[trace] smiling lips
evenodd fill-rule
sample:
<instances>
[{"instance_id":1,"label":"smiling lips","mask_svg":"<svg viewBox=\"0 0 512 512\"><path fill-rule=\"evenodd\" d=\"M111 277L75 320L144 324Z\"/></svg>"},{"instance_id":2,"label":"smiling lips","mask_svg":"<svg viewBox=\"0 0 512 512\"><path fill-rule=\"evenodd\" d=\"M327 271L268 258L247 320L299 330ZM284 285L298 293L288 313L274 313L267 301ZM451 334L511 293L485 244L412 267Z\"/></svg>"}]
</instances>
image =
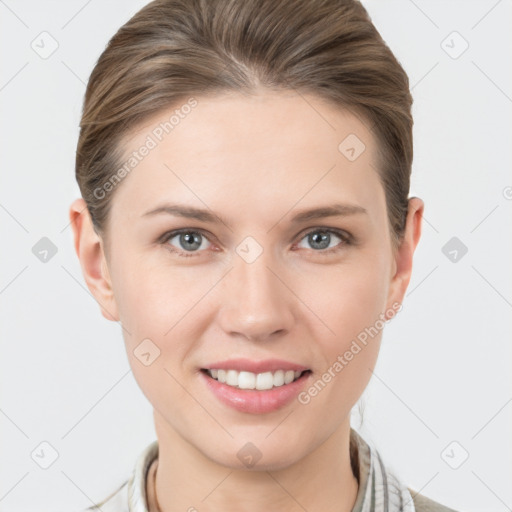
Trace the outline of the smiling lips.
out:
<instances>
[{"instance_id":1,"label":"smiling lips","mask_svg":"<svg viewBox=\"0 0 512 512\"><path fill-rule=\"evenodd\" d=\"M242 412L261 414L274 411L291 402L304 386L307 379L312 372L304 366L277 359L256 362L246 359L234 359L225 361L213 363L207 368L202 369L207 387L221 402Z\"/></svg>"}]
</instances>

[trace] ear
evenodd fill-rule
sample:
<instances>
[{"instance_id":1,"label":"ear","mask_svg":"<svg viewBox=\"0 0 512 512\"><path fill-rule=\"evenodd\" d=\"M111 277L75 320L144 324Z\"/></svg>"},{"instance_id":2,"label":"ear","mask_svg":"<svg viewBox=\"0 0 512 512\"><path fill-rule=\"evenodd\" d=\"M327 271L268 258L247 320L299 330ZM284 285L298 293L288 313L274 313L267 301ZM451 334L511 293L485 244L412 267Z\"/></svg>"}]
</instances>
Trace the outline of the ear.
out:
<instances>
[{"instance_id":1,"label":"ear","mask_svg":"<svg viewBox=\"0 0 512 512\"><path fill-rule=\"evenodd\" d=\"M112 285L103 246L103 241L95 231L89 211L83 198L79 198L72 203L69 210L69 216L74 235L74 247L80 262L84 278L89 289L100 306L101 313L108 320L119 321L118 308L113 294Z\"/></svg>"},{"instance_id":2,"label":"ear","mask_svg":"<svg viewBox=\"0 0 512 512\"><path fill-rule=\"evenodd\" d=\"M401 305L412 274L413 256L421 235L421 229L424 207L424 202L419 198L413 197L408 200L408 210L404 235L403 239L400 245L396 250L394 256L392 277L389 288L387 310L396 311L396 307L393 309L392 305L398 303Z\"/></svg>"}]
</instances>

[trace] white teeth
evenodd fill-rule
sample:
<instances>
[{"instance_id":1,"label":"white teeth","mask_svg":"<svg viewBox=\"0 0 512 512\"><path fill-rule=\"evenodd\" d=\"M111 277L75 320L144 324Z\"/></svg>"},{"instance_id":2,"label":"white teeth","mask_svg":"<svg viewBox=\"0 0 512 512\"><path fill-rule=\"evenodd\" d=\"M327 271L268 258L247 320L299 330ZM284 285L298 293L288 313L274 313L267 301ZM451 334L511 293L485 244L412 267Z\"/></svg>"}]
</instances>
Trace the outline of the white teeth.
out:
<instances>
[{"instance_id":1,"label":"white teeth","mask_svg":"<svg viewBox=\"0 0 512 512\"><path fill-rule=\"evenodd\" d=\"M302 372L290 370L287 371L281 370L274 372L267 372L256 374L251 372L243 371L239 372L235 370L212 369L207 371L210 376L222 383L242 389L268 390L274 387L279 387L290 383L299 378Z\"/></svg>"},{"instance_id":2,"label":"white teeth","mask_svg":"<svg viewBox=\"0 0 512 512\"><path fill-rule=\"evenodd\" d=\"M264 372L266 373L261 373L257 375L256 379L256 383L254 387L258 390L267 390L272 388L274 384L272 372ZM245 373L247 372L243 372L241 373Z\"/></svg>"},{"instance_id":3,"label":"white teeth","mask_svg":"<svg viewBox=\"0 0 512 512\"><path fill-rule=\"evenodd\" d=\"M284 383L284 376L285 374L283 370L279 370L275 372L273 376L273 385L277 387L278 386L282 386Z\"/></svg>"},{"instance_id":4,"label":"white teeth","mask_svg":"<svg viewBox=\"0 0 512 512\"><path fill-rule=\"evenodd\" d=\"M244 389L254 389L256 385L256 376L254 373L242 371L238 374L238 378L235 374L236 383L234 384L228 383L235 386L237 382L239 388ZM233 370L228 371L236 374L237 372Z\"/></svg>"},{"instance_id":5,"label":"white teeth","mask_svg":"<svg viewBox=\"0 0 512 512\"><path fill-rule=\"evenodd\" d=\"M238 372L234 370L228 370L226 374L226 384L233 386L237 386L238 384L238 378L239 372Z\"/></svg>"}]
</instances>

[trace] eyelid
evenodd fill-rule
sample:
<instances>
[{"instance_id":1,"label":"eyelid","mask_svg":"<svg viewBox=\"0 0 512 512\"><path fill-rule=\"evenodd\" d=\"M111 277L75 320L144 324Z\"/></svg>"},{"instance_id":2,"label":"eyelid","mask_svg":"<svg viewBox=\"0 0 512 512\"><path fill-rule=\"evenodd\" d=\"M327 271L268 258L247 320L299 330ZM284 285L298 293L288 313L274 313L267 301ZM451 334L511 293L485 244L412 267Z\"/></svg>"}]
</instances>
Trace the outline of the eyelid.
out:
<instances>
[{"instance_id":1,"label":"eyelid","mask_svg":"<svg viewBox=\"0 0 512 512\"><path fill-rule=\"evenodd\" d=\"M306 229L299 233L300 234L296 237L300 240L309 234L315 232L323 232L332 233L336 235L344 240L348 242L354 242L354 237L350 233L343 229L325 226L313 226Z\"/></svg>"},{"instance_id":2,"label":"eyelid","mask_svg":"<svg viewBox=\"0 0 512 512\"><path fill-rule=\"evenodd\" d=\"M162 243L182 233L197 232L201 234L205 237L210 241L210 236L207 232L200 228L180 228L176 229L167 231L160 236L157 240L157 242Z\"/></svg>"}]
</instances>

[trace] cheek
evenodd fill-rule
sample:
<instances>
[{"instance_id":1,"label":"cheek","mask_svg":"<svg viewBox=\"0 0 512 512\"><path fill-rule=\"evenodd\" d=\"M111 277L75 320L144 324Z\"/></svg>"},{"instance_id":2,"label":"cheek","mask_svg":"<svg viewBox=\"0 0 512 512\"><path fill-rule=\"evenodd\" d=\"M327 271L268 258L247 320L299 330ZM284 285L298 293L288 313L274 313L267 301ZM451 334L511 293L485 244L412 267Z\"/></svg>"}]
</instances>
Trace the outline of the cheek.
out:
<instances>
[{"instance_id":1,"label":"cheek","mask_svg":"<svg viewBox=\"0 0 512 512\"><path fill-rule=\"evenodd\" d=\"M116 295L120 317L124 327L123 333L127 352L135 371L139 364L134 358L134 350L137 354L141 342L148 339L156 345L159 355L155 363L173 372L187 361L187 357L196 350L202 333L212 319L211 302L207 298L222 274L218 275L213 272L206 274L196 269L192 271L179 267L148 261L126 259L118 264ZM152 344L145 342L150 348Z\"/></svg>"},{"instance_id":2,"label":"cheek","mask_svg":"<svg viewBox=\"0 0 512 512\"><path fill-rule=\"evenodd\" d=\"M371 282L364 284L355 274L343 282L345 286L330 295L330 302L324 299L323 320L335 334L329 333L322 326L317 332L318 351L321 355L321 369L317 371L311 386L306 391L305 400L314 403L315 415L325 418L325 426L342 421L359 399L370 381L379 353L384 323L380 316L385 311L382 299L375 289L375 283Z\"/></svg>"},{"instance_id":3,"label":"cheek","mask_svg":"<svg viewBox=\"0 0 512 512\"><path fill-rule=\"evenodd\" d=\"M352 406L359 398L371 377L370 369L374 368L378 355L383 330L385 326L382 316L385 312L388 287L386 268L387 263L384 257L368 259L362 257L357 264L338 267L335 272L319 274L304 287L304 293L308 292L306 303L312 305L312 309L321 322L314 322L318 325L315 336L322 358L323 372L316 377L329 382L327 385L331 391L326 393L325 397Z\"/></svg>"},{"instance_id":4,"label":"cheek","mask_svg":"<svg viewBox=\"0 0 512 512\"><path fill-rule=\"evenodd\" d=\"M145 255L138 257L134 251L131 255L117 257L113 278L116 299L121 319L129 331L140 335L149 336L150 332L154 336L161 338L193 304L196 291L185 278L183 273L167 264Z\"/></svg>"},{"instance_id":5,"label":"cheek","mask_svg":"<svg viewBox=\"0 0 512 512\"><path fill-rule=\"evenodd\" d=\"M384 257L368 259L363 256L356 262L328 267L308 277L299 277L297 281L297 294L312 310L321 321L323 331L318 331L324 341L330 340L331 351L340 349L363 330L373 324L385 310L389 284L385 269L387 264Z\"/></svg>"},{"instance_id":6,"label":"cheek","mask_svg":"<svg viewBox=\"0 0 512 512\"><path fill-rule=\"evenodd\" d=\"M195 330L199 325L200 314L204 314L198 301L205 291L201 291L205 286L187 287L175 269L145 265L135 262L125 261L123 267L119 267L119 275L128 276L118 284L120 318L126 328L123 332L126 352L135 379L147 399L157 410L170 411L178 415L180 409L176 404L186 403L189 398L185 390L179 384L182 380L180 373L189 353L195 349L194 341L200 337Z\"/></svg>"},{"instance_id":7,"label":"cheek","mask_svg":"<svg viewBox=\"0 0 512 512\"><path fill-rule=\"evenodd\" d=\"M322 380L329 380L330 392L326 394L325 400L334 407L326 408L333 414L338 410L341 419L343 412L348 412L359 400L370 380L377 360L380 347L381 335L380 332L373 337L369 336L364 343L355 338L336 354L335 362L329 366L324 375Z\"/></svg>"}]
</instances>

